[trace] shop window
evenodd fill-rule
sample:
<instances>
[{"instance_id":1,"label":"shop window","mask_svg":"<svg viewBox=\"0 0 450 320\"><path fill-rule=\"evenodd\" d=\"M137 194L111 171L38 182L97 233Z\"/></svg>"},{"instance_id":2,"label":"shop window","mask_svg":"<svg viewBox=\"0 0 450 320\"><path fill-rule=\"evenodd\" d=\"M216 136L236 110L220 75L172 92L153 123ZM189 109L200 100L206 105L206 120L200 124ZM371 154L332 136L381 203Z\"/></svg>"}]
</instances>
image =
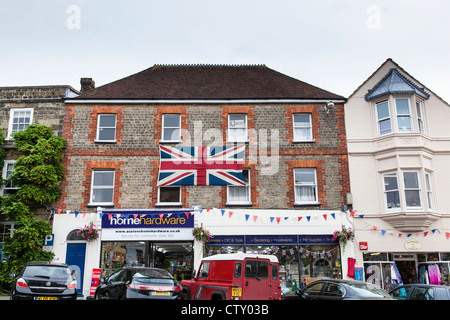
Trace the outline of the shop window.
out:
<instances>
[{"instance_id":1,"label":"shop window","mask_svg":"<svg viewBox=\"0 0 450 320\"><path fill-rule=\"evenodd\" d=\"M318 203L317 187L317 183L316 168L298 168L294 170L294 177L295 199L295 204L313 204Z\"/></svg>"},{"instance_id":2,"label":"shop window","mask_svg":"<svg viewBox=\"0 0 450 320\"><path fill-rule=\"evenodd\" d=\"M158 203L155 205L166 206L177 206L182 205L181 200L181 187L177 186L172 186L170 187L159 187L158 190Z\"/></svg>"},{"instance_id":3,"label":"shop window","mask_svg":"<svg viewBox=\"0 0 450 320\"><path fill-rule=\"evenodd\" d=\"M181 142L181 115L179 114L163 114L162 119L162 140L159 141L161 142Z\"/></svg>"},{"instance_id":4,"label":"shop window","mask_svg":"<svg viewBox=\"0 0 450 320\"><path fill-rule=\"evenodd\" d=\"M100 205L109 206L114 205L113 201L114 189L114 176L115 172L106 170L93 170L92 174L91 193L91 199L89 205Z\"/></svg>"},{"instance_id":5,"label":"shop window","mask_svg":"<svg viewBox=\"0 0 450 320\"><path fill-rule=\"evenodd\" d=\"M250 170L248 169L243 169L243 177L246 184L246 186L227 186L227 205L234 205L232 204L241 205L251 205L250 186Z\"/></svg>"},{"instance_id":6,"label":"shop window","mask_svg":"<svg viewBox=\"0 0 450 320\"><path fill-rule=\"evenodd\" d=\"M98 114L97 129L97 133L95 142L108 142L112 143L116 142L116 114Z\"/></svg>"},{"instance_id":7,"label":"shop window","mask_svg":"<svg viewBox=\"0 0 450 320\"><path fill-rule=\"evenodd\" d=\"M32 123L34 110L33 108L20 108L16 109L11 109L10 112L10 116L8 132L8 139L12 139L12 134L18 132L25 131L30 124Z\"/></svg>"},{"instance_id":8,"label":"shop window","mask_svg":"<svg viewBox=\"0 0 450 320\"><path fill-rule=\"evenodd\" d=\"M293 114L293 142L309 142L314 141L313 139L312 126L311 118L311 114Z\"/></svg>"},{"instance_id":9,"label":"shop window","mask_svg":"<svg viewBox=\"0 0 450 320\"><path fill-rule=\"evenodd\" d=\"M247 142L248 140L247 129L247 115L245 114L229 114L228 117L228 128L227 141L230 142Z\"/></svg>"}]
</instances>

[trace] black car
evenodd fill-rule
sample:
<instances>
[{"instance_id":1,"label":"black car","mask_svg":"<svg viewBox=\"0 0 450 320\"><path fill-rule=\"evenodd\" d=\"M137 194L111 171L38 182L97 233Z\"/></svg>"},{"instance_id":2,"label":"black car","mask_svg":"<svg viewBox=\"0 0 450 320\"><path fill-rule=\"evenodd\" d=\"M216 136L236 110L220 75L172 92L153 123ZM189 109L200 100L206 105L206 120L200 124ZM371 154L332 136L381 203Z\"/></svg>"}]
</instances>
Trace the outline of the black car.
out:
<instances>
[{"instance_id":1,"label":"black car","mask_svg":"<svg viewBox=\"0 0 450 320\"><path fill-rule=\"evenodd\" d=\"M61 263L39 262L28 262L17 276L13 274L10 276L15 277L11 290L11 300L73 300L77 299L77 284L69 266L66 264Z\"/></svg>"},{"instance_id":2,"label":"black car","mask_svg":"<svg viewBox=\"0 0 450 320\"><path fill-rule=\"evenodd\" d=\"M433 285L419 284L409 284L400 286L390 291L389 293L394 299L399 300L450 300L450 287L448 286Z\"/></svg>"},{"instance_id":3,"label":"black car","mask_svg":"<svg viewBox=\"0 0 450 320\"><path fill-rule=\"evenodd\" d=\"M372 284L364 282L352 280L328 279L323 279L311 283L302 290L298 290L296 293L283 295L282 299L285 300L379 300L381 299L392 300L392 298L387 292Z\"/></svg>"},{"instance_id":4,"label":"black car","mask_svg":"<svg viewBox=\"0 0 450 320\"><path fill-rule=\"evenodd\" d=\"M95 292L94 300L109 299L117 300L126 299L183 299L181 286L179 284L169 272L163 269L143 267L122 267L106 279L102 278Z\"/></svg>"}]
</instances>

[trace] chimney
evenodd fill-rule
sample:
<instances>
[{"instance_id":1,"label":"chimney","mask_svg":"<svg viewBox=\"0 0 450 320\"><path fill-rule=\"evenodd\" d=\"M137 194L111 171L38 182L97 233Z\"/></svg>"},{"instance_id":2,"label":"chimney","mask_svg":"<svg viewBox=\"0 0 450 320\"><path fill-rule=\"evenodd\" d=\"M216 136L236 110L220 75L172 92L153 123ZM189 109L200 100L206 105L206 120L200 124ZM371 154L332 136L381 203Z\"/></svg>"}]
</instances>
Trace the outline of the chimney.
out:
<instances>
[{"instance_id":1,"label":"chimney","mask_svg":"<svg viewBox=\"0 0 450 320\"><path fill-rule=\"evenodd\" d=\"M81 84L81 90L80 92L81 94L89 91L95 88L95 80L94 82L92 78L81 78L80 82Z\"/></svg>"}]
</instances>

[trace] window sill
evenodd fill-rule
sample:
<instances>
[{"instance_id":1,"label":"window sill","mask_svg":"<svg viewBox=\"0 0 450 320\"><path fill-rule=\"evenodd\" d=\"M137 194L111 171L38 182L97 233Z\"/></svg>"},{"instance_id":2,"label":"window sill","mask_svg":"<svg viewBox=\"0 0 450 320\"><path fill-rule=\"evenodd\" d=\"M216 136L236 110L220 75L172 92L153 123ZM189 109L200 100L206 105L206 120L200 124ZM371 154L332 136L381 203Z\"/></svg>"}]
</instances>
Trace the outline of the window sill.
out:
<instances>
[{"instance_id":1,"label":"window sill","mask_svg":"<svg viewBox=\"0 0 450 320\"><path fill-rule=\"evenodd\" d=\"M296 140L294 139L290 142L295 143L314 143L316 142L315 139L309 140Z\"/></svg>"},{"instance_id":2,"label":"window sill","mask_svg":"<svg viewBox=\"0 0 450 320\"><path fill-rule=\"evenodd\" d=\"M154 206L159 207L165 207L163 206L170 207L179 207L177 206L181 207L183 204L180 202L165 202L167 203L161 202L159 202L154 204L156 205Z\"/></svg>"},{"instance_id":3,"label":"window sill","mask_svg":"<svg viewBox=\"0 0 450 320\"><path fill-rule=\"evenodd\" d=\"M248 138L247 140L234 141L228 140L225 142L230 143L249 143L249 142Z\"/></svg>"},{"instance_id":4,"label":"window sill","mask_svg":"<svg viewBox=\"0 0 450 320\"><path fill-rule=\"evenodd\" d=\"M235 201L237 202L226 202L225 206L251 206L253 205L252 202L244 201L239 202Z\"/></svg>"},{"instance_id":5,"label":"window sill","mask_svg":"<svg viewBox=\"0 0 450 320\"><path fill-rule=\"evenodd\" d=\"M183 141L179 140L159 140L159 143L164 143L162 144L168 143L166 144L173 143L180 143Z\"/></svg>"},{"instance_id":6,"label":"window sill","mask_svg":"<svg viewBox=\"0 0 450 320\"><path fill-rule=\"evenodd\" d=\"M87 207L113 207L116 205L113 203L89 203L88 202Z\"/></svg>"},{"instance_id":7,"label":"window sill","mask_svg":"<svg viewBox=\"0 0 450 320\"><path fill-rule=\"evenodd\" d=\"M304 206L302 207L311 206L321 206L321 203L317 201L313 202L294 202L294 206L296 207L300 207Z\"/></svg>"},{"instance_id":8,"label":"window sill","mask_svg":"<svg viewBox=\"0 0 450 320\"><path fill-rule=\"evenodd\" d=\"M99 140L95 139L94 142L95 143L113 144L117 143L117 142L116 138L115 140Z\"/></svg>"}]
</instances>

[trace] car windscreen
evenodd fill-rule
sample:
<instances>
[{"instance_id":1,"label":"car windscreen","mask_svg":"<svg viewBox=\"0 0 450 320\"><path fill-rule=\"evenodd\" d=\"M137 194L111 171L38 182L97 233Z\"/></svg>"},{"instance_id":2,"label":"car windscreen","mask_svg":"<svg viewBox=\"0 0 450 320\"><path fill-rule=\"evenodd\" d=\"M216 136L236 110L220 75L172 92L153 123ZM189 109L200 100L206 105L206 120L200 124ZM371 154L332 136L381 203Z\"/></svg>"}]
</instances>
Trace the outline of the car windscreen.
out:
<instances>
[{"instance_id":1,"label":"car windscreen","mask_svg":"<svg viewBox=\"0 0 450 320\"><path fill-rule=\"evenodd\" d=\"M390 298L390 296L388 293L376 286L371 284L364 283L358 284L349 284L350 288L354 291L357 296L362 297L385 297Z\"/></svg>"},{"instance_id":2,"label":"car windscreen","mask_svg":"<svg viewBox=\"0 0 450 320\"><path fill-rule=\"evenodd\" d=\"M59 266L41 265L37 265L33 266L27 266L23 274L23 277L41 278L52 279L66 279L70 277L71 273L68 267Z\"/></svg>"}]
</instances>

